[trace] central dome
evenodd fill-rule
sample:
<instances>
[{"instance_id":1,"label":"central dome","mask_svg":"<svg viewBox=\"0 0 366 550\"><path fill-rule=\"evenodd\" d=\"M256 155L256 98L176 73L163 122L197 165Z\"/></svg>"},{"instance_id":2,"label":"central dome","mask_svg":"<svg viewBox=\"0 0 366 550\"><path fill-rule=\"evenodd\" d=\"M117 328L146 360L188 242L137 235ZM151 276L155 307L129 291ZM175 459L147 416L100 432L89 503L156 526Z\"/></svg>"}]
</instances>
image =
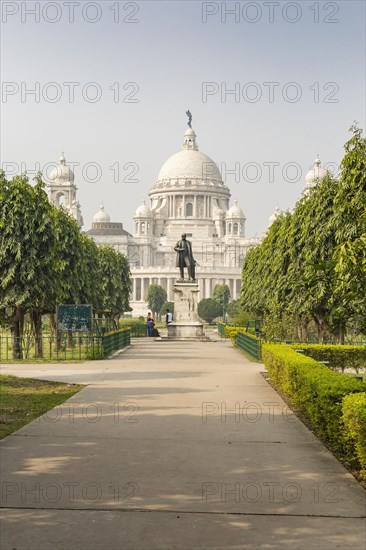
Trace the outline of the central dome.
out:
<instances>
[{"instance_id":1,"label":"central dome","mask_svg":"<svg viewBox=\"0 0 366 550\"><path fill-rule=\"evenodd\" d=\"M214 180L218 182L222 182L220 171L214 161L204 154L197 150L191 149L183 149L183 150L171 156L163 165L159 173L158 181L184 178L187 179L191 178L193 179Z\"/></svg>"}]
</instances>

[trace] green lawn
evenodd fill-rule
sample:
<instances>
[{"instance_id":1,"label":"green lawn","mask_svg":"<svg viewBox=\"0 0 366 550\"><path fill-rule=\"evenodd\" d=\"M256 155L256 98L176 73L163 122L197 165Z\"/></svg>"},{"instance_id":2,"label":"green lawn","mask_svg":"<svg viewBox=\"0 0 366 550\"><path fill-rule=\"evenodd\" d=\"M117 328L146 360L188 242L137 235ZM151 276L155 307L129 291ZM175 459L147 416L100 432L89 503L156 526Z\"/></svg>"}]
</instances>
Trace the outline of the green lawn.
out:
<instances>
[{"instance_id":1,"label":"green lawn","mask_svg":"<svg viewBox=\"0 0 366 550\"><path fill-rule=\"evenodd\" d=\"M14 376L4 375L0 375L0 440L66 400L86 386L81 385L60 383L34 379L30 378L19 378Z\"/></svg>"}]
</instances>

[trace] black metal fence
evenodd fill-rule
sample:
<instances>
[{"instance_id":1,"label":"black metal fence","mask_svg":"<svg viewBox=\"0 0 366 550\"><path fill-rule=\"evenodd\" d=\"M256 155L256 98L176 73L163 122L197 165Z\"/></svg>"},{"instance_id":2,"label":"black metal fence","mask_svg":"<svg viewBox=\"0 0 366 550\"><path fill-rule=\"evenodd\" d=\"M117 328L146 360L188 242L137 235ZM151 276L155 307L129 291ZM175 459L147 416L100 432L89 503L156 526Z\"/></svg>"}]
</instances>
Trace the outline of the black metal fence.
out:
<instances>
[{"instance_id":1,"label":"black metal fence","mask_svg":"<svg viewBox=\"0 0 366 550\"><path fill-rule=\"evenodd\" d=\"M50 335L37 338L31 335L20 337L14 337L6 335L0 335L0 363L6 362L23 361L27 362L34 361L73 361L103 359L107 357L116 351L130 345L131 333L129 329L120 329L100 336L92 335L83 335L65 334L54 336Z\"/></svg>"}]
</instances>

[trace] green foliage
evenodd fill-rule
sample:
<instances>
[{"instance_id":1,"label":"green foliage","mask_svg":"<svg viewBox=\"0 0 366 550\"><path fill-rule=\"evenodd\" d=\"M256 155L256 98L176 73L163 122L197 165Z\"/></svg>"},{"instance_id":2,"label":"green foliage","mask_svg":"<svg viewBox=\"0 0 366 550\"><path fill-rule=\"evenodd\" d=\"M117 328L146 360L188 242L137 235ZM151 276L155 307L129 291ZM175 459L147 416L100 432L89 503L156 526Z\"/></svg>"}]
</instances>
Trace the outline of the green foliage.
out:
<instances>
[{"instance_id":1,"label":"green foliage","mask_svg":"<svg viewBox=\"0 0 366 550\"><path fill-rule=\"evenodd\" d=\"M366 349L362 346L336 345L303 344L302 344L291 346L293 349L301 347L306 355L318 361L329 361L330 368L343 371L348 368L352 368L357 372L361 369L366 367Z\"/></svg>"},{"instance_id":2,"label":"green foliage","mask_svg":"<svg viewBox=\"0 0 366 550\"><path fill-rule=\"evenodd\" d=\"M234 346L238 345L237 344L237 336L239 331L245 332L245 327L231 326L225 326L224 330L226 338L230 338Z\"/></svg>"},{"instance_id":3,"label":"green foliage","mask_svg":"<svg viewBox=\"0 0 366 550\"><path fill-rule=\"evenodd\" d=\"M224 284L216 284L213 290L212 299L219 303L221 307L221 314L226 313L230 298L230 289L228 285Z\"/></svg>"},{"instance_id":4,"label":"green foliage","mask_svg":"<svg viewBox=\"0 0 366 550\"><path fill-rule=\"evenodd\" d=\"M87 303L92 305L95 311L111 316L119 316L122 312L130 310L128 301L131 288L131 279L127 257L111 248L99 247L90 239L81 233L75 220L62 208L57 208L49 202L40 174L35 179L35 185L30 184L27 176L23 175L15 177L10 181L6 180L4 172L0 172L0 323L11 328L14 339L14 358L22 358L21 339L25 316L29 313L39 344L38 354L42 356L42 314L55 313L56 305L60 303L73 304Z\"/></svg>"},{"instance_id":5,"label":"green foliage","mask_svg":"<svg viewBox=\"0 0 366 550\"><path fill-rule=\"evenodd\" d=\"M326 438L331 448L338 451L345 451L345 445L344 441L345 433L344 426L342 422L342 401L345 396L352 393L366 391L366 384L360 381L340 373L335 372L311 358L296 352L289 346L282 344L263 344L263 361L271 377L281 388L284 392L301 410L304 415L310 420L318 435Z\"/></svg>"},{"instance_id":6,"label":"green foliage","mask_svg":"<svg viewBox=\"0 0 366 550\"><path fill-rule=\"evenodd\" d=\"M122 327L131 329L131 337L143 337L147 336L146 318L145 320L144 317L134 318L124 318L119 320L119 326Z\"/></svg>"},{"instance_id":7,"label":"green foliage","mask_svg":"<svg viewBox=\"0 0 366 550\"><path fill-rule=\"evenodd\" d=\"M309 196L300 198L293 212L279 215L268 231L260 246L249 251L243 265L241 299L242 309L264 318L266 337L286 339L307 339L310 331L315 330L318 342L336 339L343 345L347 330L366 332L366 318L365 313L366 291L366 140L361 135L361 130L352 127L353 136L345 146L346 154L342 162L339 180L328 175L312 189Z\"/></svg>"},{"instance_id":8,"label":"green foliage","mask_svg":"<svg viewBox=\"0 0 366 550\"><path fill-rule=\"evenodd\" d=\"M237 300L232 300L228 305L226 309L226 311L230 321L231 322L233 323L235 318L240 314L242 310L241 309L240 301L239 299Z\"/></svg>"},{"instance_id":9,"label":"green foliage","mask_svg":"<svg viewBox=\"0 0 366 550\"><path fill-rule=\"evenodd\" d=\"M357 460L362 466L361 474L366 478L366 393L349 394L343 398L343 414L342 419L345 426L345 439L349 446L348 447L351 460Z\"/></svg>"},{"instance_id":10,"label":"green foliage","mask_svg":"<svg viewBox=\"0 0 366 550\"><path fill-rule=\"evenodd\" d=\"M148 307L154 315L158 315L163 305L167 300L167 293L165 289L159 285L152 284L148 287L147 294L147 299Z\"/></svg>"},{"instance_id":11,"label":"green foliage","mask_svg":"<svg viewBox=\"0 0 366 550\"><path fill-rule=\"evenodd\" d=\"M211 298L206 299L202 299L198 304L198 314L201 319L203 319L209 323L211 323L215 318L219 317L222 312L221 305L216 301Z\"/></svg>"}]
</instances>

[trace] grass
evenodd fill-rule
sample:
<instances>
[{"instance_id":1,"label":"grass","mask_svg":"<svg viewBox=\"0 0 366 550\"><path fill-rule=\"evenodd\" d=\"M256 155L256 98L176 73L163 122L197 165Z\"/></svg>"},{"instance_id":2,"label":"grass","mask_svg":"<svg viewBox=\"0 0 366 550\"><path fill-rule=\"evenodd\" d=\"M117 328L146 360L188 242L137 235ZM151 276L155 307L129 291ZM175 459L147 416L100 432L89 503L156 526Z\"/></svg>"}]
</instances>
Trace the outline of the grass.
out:
<instances>
[{"instance_id":1,"label":"grass","mask_svg":"<svg viewBox=\"0 0 366 550\"><path fill-rule=\"evenodd\" d=\"M40 380L29 378L20 378L8 375L0 375L0 439L2 439L51 409L60 404L85 387L84 385L69 384Z\"/></svg>"}]
</instances>

